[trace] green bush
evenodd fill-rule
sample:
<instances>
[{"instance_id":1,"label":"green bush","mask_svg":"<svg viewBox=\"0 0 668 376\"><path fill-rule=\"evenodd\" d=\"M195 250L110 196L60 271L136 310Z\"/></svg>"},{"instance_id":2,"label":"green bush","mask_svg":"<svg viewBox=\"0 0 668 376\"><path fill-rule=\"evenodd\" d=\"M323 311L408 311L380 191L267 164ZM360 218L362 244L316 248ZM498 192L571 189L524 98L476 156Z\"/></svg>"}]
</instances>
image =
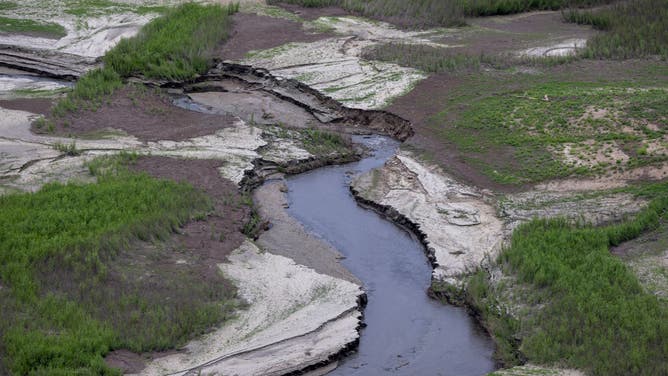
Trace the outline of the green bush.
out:
<instances>
[{"instance_id":1,"label":"green bush","mask_svg":"<svg viewBox=\"0 0 668 376\"><path fill-rule=\"evenodd\" d=\"M643 290L634 274L618 259L610 254L609 246L628 240L657 225L668 209L668 196L664 195L654 201L635 218L618 225L600 228L583 225L574 225L565 220L536 220L520 227L514 232L510 247L502 252L500 259L521 282L529 284L540 293L541 301L545 306L523 325L529 328L521 346L522 351L531 362L554 364L558 363L584 370L594 375L655 375L668 374L668 311L656 298Z\"/></svg>"}]
</instances>

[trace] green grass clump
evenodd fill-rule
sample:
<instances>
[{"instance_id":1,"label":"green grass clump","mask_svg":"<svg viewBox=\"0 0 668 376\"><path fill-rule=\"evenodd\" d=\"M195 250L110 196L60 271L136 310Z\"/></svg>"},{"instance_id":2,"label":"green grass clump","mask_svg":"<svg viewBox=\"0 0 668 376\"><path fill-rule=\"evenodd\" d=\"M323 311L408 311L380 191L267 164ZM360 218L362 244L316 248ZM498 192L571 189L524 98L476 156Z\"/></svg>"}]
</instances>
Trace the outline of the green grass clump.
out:
<instances>
[{"instance_id":1,"label":"green grass clump","mask_svg":"<svg viewBox=\"0 0 668 376\"><path fill-rule=\"evenodd\" d=\"M344 152L350 150L350 142L346 141L340 134L332 132L323 131L315 129L302 130L302 141L305 148L311 153L315 155L325 155L337 152Z\"/></svg>"},{"instance_id":2,"label":"green grass clump","mask_svg":"<svg viewBox=\"0 0 668 376\"><path fill-rule=\"evenodd\" d=\"M638 236L644 231L656 227L668 208L668 195L654 201L635 218L618 225L600 228L583 225L574 225L565 220L536 220L520 227L514 233L510 247L502 252L500 259L521 282L533 286L540 296L540 302L546 306L522 324L525 332L520 349L530 361L545 364L562 364L584 370L593 375L656 375L668 373L668 310L652 295L645 292L632 272L618 259L610 254L608 247Z\"/></svg>"},{"instance_id":3,"label":"green grass clump","mask_svg":"<svg viewBox=\"0 0 668 376\"><path fill-rule=\"evenodd\" d=\"M592 38L587 44L587 48L583 52L583 56L590 58L606 58L623 59L653 56L659 56L664 59L668 58L668 2L661 0L631 0L617 3L611 7L596 11L572 10L563 13L566 20L582 24L589 24L606 32Z\"/></svg>"},{"instance_id":4,"label":"green grass clump","mask_svg":"<svg viewBox=\"0 0 668 376\"><path fill-rule=\"evenodd\" d=\"M176 305L164 296L154 297L155 282L145 282L140 278L117 273L134 266L119 268L117 263L133 257L131 252L119 259L118 252L127 252L129 244L139 239L164 239L194 215L210 209L211 204L205 196L188 185L151 178L144 174L132 173L115 165L98 161L90 167L98 174L98 184L48 184L36 193L9 194L0 198L0 287L0 355L4 368L15 375L42 374L116 374L105 366L102 357L113 348L127 348L138 351L159 350L176 345L194 333L199 333L229 315L213 286L198 286L194 277L168 290L173 294L192 293L196 298L188 304Z\"/></svg>"},{"instance_id":5,"label":"green grass clump","mask_svg":"<svg viewBox=\"0 0 668 376\"><path fill-rule=\"evenodd\" d=\"M189 79L205 72L210 66L216 46L226 38L230 25L229 16L238 11L239 5L235 3L224 7L213 5L202 5L188 3L168 11L158 7L158 11L165 11L165 15L155 19L141 29L139 35L122 41L104 56L105 67L94 70L81 77L67 97L59 101L52 109L52 114L58 118L84 108L95 110L103 103L104 99L123 86L123 79L135 75L153 79L182 80ZM106 0L85 0L76 4L103 6L110 6L116 4Z\"/></svg>"},{"instance_id":6,"label":"green grass clump","mask_svg":"<svg viewBox=\"0 0 668 376\"><path fill-rule=\"evenodd\" d=\"M150 78L176 80L190 79L205 72L209 67L216 47L227 38L230 24L229 15L237 10L238 6L223 7L214 5L206 6L189 3L183 5L152 21L144 27L136 37L123 40L104 56L106 66L124 77L140 75Z\"/></svg>"},{"instance_id":7,"label":"green grass clump","mask_svg":"<svg viewBox=\"0 0 668 376\"><path fill-rule=\"evenodd\" d=\"M550 83L519 92L506 92L472 101L457 121L452 124L446 120L447 111L432 119L431 125L443 139L453 143L462 151L468 153L467 160L497 182L511 184L535 182L574 175L592 175L622 169L654 164L668 159L668 155L640 153L638 145L645 141L658 140L666 134L666 130L652 131L645 124L660 122L668 113L667 91L661 88L637 89L623 85L612 87L590 84L562 83ZM567 144L582 151L581 159L587 161L595 155L608 153L606 143L613 143L630 157L624 164L616 164L611 155L601 161L591 161L591 165L581 165L567 162L560 153ZM590 111L604 110L603 115L593 116Z\"/></svg>"},{"instance_id":8,"label":"green grass clump","mask_svg":"<svg viewBox=\"0 0 668 376\"><path fill-rule=\"evenodd\" d=\"M12 1L0 1L0 10L9 10L16 9L18 6L18 4Z\"/></svg>"},{"instance_id":9,"label":"green grass clump","mask_svg":"<svg viewBox=\"0 0 668 376\"><path fill-rule=\"evenodd\" d=\"M369 60L379 60L394 63L403 66L407 66L419 69L429 73L455 72L460 70L475 69L479 68L482 61L486 59L481 55L475 56L459 54L453 54L446 49L425 45L401 43L388 43L375 45L363 51L363 58Z\"/></svg>"},{"instance_id":10,"label":"green grass clump","mask_svg":"<svg viewBox=\"0 0 668 376\"><path fill-rule=\"evenodd\" d=\"M67 35L66 29L62 25L54 23L39 22L28 19L19 19L4 17L0 17L0 32L9 33L32 33L45 35L56 38L61 38ZM0 8L1 9L12 9L10 8Z\"/></svg>"}]
</instances>

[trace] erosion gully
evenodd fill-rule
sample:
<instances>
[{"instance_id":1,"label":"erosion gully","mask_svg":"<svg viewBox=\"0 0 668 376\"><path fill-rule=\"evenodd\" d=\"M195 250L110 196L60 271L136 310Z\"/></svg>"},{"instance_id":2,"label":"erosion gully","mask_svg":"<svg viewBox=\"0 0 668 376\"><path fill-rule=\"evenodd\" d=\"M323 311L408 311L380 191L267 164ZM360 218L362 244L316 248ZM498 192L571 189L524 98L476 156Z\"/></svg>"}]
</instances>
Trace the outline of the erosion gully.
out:
<instances>
[{"instance_id":1,"label":"erosion gully","mask_svg":"<svg viewBox=\"0 0 668 376\"><path fill-rule=\"evenodd\" d=\"M432 269L425 256L422 245L416 237L370 210L359 207L349 190L350 180L353 176L381 166L395 153L399 143L389 138L380 136L356 136L353 141L363 143L372 151L371 155L355 163L325 167L288 178L290 214L316 235L336 248L347 258L342 263L364 283L369 300L364 313L367 326L361 332L361 339L357 353L344 359L330 375L370 375L385 374L408 375L449 375L464 376L484 375L494 369L492 341L476 324L463 308L444 305L427 297L426 291L430 283Z\"/></svg>"}]
</instances>

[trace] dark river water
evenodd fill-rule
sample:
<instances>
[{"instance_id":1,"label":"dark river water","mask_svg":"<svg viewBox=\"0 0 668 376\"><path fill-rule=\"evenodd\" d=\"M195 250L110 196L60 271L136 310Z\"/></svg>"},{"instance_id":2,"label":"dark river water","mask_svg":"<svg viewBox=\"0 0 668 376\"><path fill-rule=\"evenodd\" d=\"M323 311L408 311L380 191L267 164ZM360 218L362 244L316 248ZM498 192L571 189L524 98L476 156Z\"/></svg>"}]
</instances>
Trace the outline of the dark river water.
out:
<instances>
[{"instance_id":1,"label":"dark river water","mask_svg":"<svg viewBox=\"0 0 668 376\"><path fill-rule=\"evenodd\" d=\"M484 375L494 370L492 341L475 323L464 309L445 305L431 299L425 294L430 282L431 270L421 244L415 237L373 212L359 207L348 190L351 176L382 166L394 153L399 144L386 137L356 137L356 142L361 142L375 150L374 155L355 163L322 168L288 178L290 214L316 235L331 244L347 258L342 263L363 282L368 295L368 304L364 312L367 327L362 330L358 353L344 359L330 375L376 375L385 374L408 375L441 375L464 376Z\"/></svg>"}]
</instances>

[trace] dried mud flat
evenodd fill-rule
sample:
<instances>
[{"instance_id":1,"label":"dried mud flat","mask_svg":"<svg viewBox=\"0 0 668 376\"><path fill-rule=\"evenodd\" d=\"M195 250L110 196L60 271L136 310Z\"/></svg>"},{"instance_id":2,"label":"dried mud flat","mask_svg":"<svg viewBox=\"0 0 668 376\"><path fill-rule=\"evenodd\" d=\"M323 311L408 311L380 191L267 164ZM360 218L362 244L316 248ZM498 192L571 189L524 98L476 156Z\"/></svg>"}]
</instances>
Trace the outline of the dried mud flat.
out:
<instances>
[{"instance_id":1,"label":"dried mud flat","mask_svg":"<svg viewBox=\"0 0 668 376\"><path fill-rule=\"evenodd\" d=\"M187 110L174 106L170 97L153 89L145 89L138 86L127 86L113 93L101 106L92 110L86 109L73 113L69 113L62 118L54 117L49 118L55 125L55 129L37 128L33 125L33 131L37 134L91 136L104 131L112 132L116 131L131 135L142 141L158 141L163 140L180 141L213 134L220 129L233 127L235 122L234 116L207 114Z\"/></svg>"}]
</instances>

